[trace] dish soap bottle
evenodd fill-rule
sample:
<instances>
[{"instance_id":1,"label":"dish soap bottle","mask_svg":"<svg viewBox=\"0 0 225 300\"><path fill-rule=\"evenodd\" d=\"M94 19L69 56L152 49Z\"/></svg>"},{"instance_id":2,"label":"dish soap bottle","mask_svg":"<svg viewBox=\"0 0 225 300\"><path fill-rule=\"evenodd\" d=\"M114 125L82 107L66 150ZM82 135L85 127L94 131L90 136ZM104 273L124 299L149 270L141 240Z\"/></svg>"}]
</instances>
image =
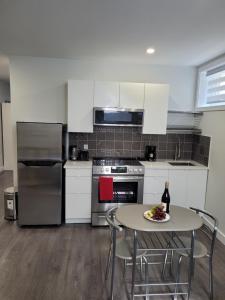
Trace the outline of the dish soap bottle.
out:
<instances>
[{"instance_id":1,"label":"dish soap bottle","mask_svg":"<svg viewBox=\"0 0 225 300\"><path fill-rule=\"evenodd\" d=\"M169 183L167 180L165 183L165 189L161 199L161 203L163 207L163 210L167 213L169 214L170 199L169 190Z\"/></svg>"}]
</instances>

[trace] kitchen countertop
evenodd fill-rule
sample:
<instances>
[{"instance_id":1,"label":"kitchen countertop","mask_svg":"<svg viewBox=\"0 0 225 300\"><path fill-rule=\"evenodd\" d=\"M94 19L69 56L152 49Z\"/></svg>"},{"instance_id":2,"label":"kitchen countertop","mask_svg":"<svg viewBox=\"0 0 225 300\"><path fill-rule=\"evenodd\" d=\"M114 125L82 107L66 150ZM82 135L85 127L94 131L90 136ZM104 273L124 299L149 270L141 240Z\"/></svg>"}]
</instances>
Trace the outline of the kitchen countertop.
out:
<instances>
[{"instance_id":1,"label":"kitchen countertop","mask_svg":"<svg viewBox=\"0 0 225 300\"><path fill-rule=\"evenodd\" d=\"M170 169L172 170L176 169L181 170L206 170L210 169L208 167L196 162L197 161L187 161L194 164L194 166L173 166L168 163L174 161L172 160L158 160L156 161L140 161L140 162L145 168L160 169ZM64 166L65 169L82 168L80 169L88 168L88 169L92 168L92 160L86 161L75 161L67 160ZM176 162L188 162L184 160L183 160L179 160Z\"/></svg>"},{"instance_id":2,"label":"kitchen countertop","mask_svg":"<svg viewBox=\"0 0 225 300\"><path fill-rule=\"evenodd\" d=\"M92 167L92 160L86 161L75 161L67 160L65 164L64 163L64 168L67 169L75 169L73 168L81 169L88 168L86 169L91 169Z\"/></svg>"},{"instance_id":3,"label":"kitchen countertop","mask_svg":"<svg viewBox=\"0 0 225 300\"><path fill-rule=\"evenodd\" d=\"M201 164L195 161L190 160L190 161L181 160L177 160L177 162L189 162L194 164L194 166L174 166L169 164L169 162L176 162L173 160L159 160L155 161L140 161L142 165L146 168L161 169L170 169L175 170L173 169L188 170L208 170L208 167Z\"/></svg>"}]
</instances>

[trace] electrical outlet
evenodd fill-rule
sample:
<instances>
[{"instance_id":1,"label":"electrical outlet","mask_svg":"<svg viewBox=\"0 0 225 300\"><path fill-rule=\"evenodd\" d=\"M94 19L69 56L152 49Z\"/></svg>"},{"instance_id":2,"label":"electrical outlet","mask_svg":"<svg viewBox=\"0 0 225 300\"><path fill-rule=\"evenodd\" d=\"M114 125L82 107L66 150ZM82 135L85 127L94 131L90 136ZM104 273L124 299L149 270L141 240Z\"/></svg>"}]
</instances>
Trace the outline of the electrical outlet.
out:
<instances>
[{"instance_id":1,"label":"electrical outlet","mask_svg":"<svg viewBox=\"0 0 225 300\"><path fill-rule=\"evenodd\" d=\"M84 150L88 150L88 144L84 144Z\"/></svg>"}]
</instances>

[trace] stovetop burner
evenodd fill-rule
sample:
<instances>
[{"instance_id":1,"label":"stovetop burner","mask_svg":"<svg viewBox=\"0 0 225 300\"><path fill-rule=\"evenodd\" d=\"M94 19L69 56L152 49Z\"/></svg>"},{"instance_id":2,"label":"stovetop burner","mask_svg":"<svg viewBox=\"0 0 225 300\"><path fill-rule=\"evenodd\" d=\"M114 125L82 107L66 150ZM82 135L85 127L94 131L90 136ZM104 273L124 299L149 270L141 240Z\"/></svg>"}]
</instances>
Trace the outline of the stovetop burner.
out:
<instances>
[{"instance_id":1,"label":"stovetop burner","mask_svg":"<svg viewBox=\"0 0 225 300\"><path fill-rule=\"evenodd\" d=\"M93 161L93 165L98 166L141 166L141 164L137 159L133 158L94 158Z\"/></svg>"}]
</instances>

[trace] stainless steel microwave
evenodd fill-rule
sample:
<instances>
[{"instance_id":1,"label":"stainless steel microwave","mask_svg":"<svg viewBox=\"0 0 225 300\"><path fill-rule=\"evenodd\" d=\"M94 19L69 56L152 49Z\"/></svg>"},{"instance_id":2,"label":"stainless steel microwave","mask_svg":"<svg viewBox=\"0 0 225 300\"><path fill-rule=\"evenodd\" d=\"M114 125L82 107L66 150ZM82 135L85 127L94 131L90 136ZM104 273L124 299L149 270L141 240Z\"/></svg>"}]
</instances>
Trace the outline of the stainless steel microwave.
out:
<instances>
[{"instance_id":1,"label":"stainless steel microwave","mask_svg":"<svg viewBox=\"0 0 225 300\"><path fill-rule=\"evenodd\" d=\"M143 109L137 109L115 108L110 108L96 107L95 106L93 114L94 113L93 119L94 121L94 125L109 126L124 126L143 127L144 111Z\"/></svg>"}]
</instances>

